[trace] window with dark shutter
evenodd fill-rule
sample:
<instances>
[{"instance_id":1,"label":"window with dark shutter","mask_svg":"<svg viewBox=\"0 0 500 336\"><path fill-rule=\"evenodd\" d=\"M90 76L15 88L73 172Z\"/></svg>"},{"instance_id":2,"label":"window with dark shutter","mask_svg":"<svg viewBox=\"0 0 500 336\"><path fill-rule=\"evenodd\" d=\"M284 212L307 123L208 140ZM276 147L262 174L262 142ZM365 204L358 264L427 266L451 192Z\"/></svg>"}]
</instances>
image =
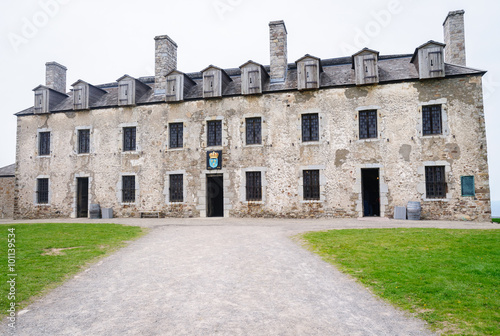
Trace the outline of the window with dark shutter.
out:
<instances>
[{"instance_id":1,"label":"window with dark shutter","mask_svg":"<svg viewBox=\"0 0 500 336\"><path fill-rule=\"evenodd\" d=\"M320 200L320 187L319 170L303 170L303 190L304 200Z\"/></svg>"},{"instance_id":2,"label":"window with dark shutter","mask_svg":"<svg viewBox=\"0 0 500 336\"><path fill-rule=\"evenodd\" d=\"M183 123L172 123L170 124L169 125L169 147L172 148L182 148L183 146Z\"/></svg>"},{"instance_id":3,"label":"window with dark shutter","mask_svg":"<svg viewBox=\"0 0 500 336\"><path fill-rule=\"evenodd\" d=\"M49 202L49 179L47 178L40 178L38 179L37 180L37 204L48 204Z\"/></svg>"},{"instance_id":4,"label":"window with dark shutter","mask_svg":"<svg viewBox=\"0 0 500 336\"><path fill-rule=\"evenodd\" d=\"M373 138L377 138L377 110L369 110L367 111L359 111L359 138L362 139Z\"/></svg>"},{"instance_id":5,"label":"window with dark shutter","mask_svg":"<svg viewBox=\"0 0 500 336\"><path fill-rule=\"evenodd\" d=\"M213 120L207 122L208 133L207 146L221 146L222 144L222 121L220 120Z\"/></svg>"},{"instance_id":6,"label":"window with dark shutter","mask_svg":"<svg viewBox=\"0 0 500 336\"><path fill-rule=\"evenodd\" d=\"M38 155L50 155L50 132L39 132L39 149L38 147L39 152Z\"/></svg>"},{"instance_id":7,"label":"window with dark shutter","mask_svg":"<svg viewBox=\"0 0 500 336\"><path fill-rule=\"evenodd\" d=\"M426 198L432 199L441 198L446 198L446 192L447 186L445 178L445 166L426 166L425 169L426 191Z\"/></svg>"},{"instance_id":8,"label":"window with dark shutter","mask_svg":"<svg viewBox=\"0 0 500 336\"><path fill-rule=\"evenodd\" d=\"M319 130L318 115L319 114L316 113L312 114L303 114L302 117L302 141L305 142L315 141L319 141Z\"/></svg>"},{"instance_id":9,"label":"window with dark shutter","mask_svg":"<svg viewBox=\"0 0 500 336\"><path fill-rule=\"evenodd\" d=\"M122 176L122 202L125 203L131 203L135 202L135 176Z\"/></svg>"},{"instance_id":10,"label":"window with dark shutter","mask_svg":"<svg viewBox=\"0 0 500 336\"><path fill-rule=\"evenodd\" d=\"M246 172L246 200L249 201L261 201L262 199L261 173L262 172Z\"/></svg>"},{"instance_id":11,"label":"window with dark shutter","mask_svg":"<svg viewBox=\"0 0 500 336\"><path fill-rule=\"evenodd\" d=\"M135 151L136 149L136 127L124 127L123 130L123 151Z\"/></svg>"},{"instance_id":12,"label":"window with dark shutter","mask_svg":"<svg viewBox=\"0 0 500 336\"><path fill-rule=\"evenodd\" d=\"M429 105L422 107L423 131L423 135L427 135L442 134L442 118L441 105Z\"/></svg>"},{"instance_id":13,"label":"window with dark shutter","mask_svg":"<svg viewBox=\"0 0 500 336\"><path fill-rule=\"evenodd\" d=\"M172 202L183 202L183 175L181 174L173 174L169 176L169 201Z\"/></svg>"},{"instance_id":14,"label":"window with dark shutter","mask_svg":"<svg viewBox=\"0 0 500 336\"><path fill-rule=\"evenodd\" d=\"M86 129L82 130L78 130L78 153L80 154L89 153L90 151L90 131L89 129Z\"/></svg>"},{"instance_id":15,"label":"window with dark shutter","mask_svg":"<svg viewBox=\"0 0 500 336\"><path fill-rule=\"evenodd\" d=\"M254 144L261 144L261 119L260 117L256 117L254 118L247 118L246 121L246 143L247 145Z\"/></svg>"},{"instance_id":16,"label":"window with dark shutter","mask_svg":"<svg viewBox=\"0 0 500 336\"><path fill-rule=\"evenodd\" d=\"M466 197L467 196L475 196L475 187L474 176L461 176L461 192L462 196Z\"/></svg>"}]
</instances>

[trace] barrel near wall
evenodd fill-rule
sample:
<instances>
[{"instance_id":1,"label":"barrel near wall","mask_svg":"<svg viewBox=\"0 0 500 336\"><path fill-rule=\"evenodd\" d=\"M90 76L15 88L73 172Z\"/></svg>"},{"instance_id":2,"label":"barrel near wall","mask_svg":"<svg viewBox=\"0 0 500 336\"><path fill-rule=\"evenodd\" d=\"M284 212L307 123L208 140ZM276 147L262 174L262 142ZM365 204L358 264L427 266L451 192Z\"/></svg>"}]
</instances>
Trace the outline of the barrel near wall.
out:
<instances>
[{"instance_id":1,"label":"barrel near wall","mask_svg":"<svg viewBox=\"0 0 500 336\"><path fill-rule=\"evenodd\" d=\"M90 204L89 207L89 215L90 219L99 219L100 217L100 204Z\"/></svg>"},{"instance_id":2,"label":"barrel near wall","mask_svg":"<svg viewBox=\"0 0 500 336\"><path fill-rule=\"evenodd\" d=\"M421 206L420 202L408 202L407 209L407 216L408 220L420 220L421 214Z\"/></svg>"}]
</instances>

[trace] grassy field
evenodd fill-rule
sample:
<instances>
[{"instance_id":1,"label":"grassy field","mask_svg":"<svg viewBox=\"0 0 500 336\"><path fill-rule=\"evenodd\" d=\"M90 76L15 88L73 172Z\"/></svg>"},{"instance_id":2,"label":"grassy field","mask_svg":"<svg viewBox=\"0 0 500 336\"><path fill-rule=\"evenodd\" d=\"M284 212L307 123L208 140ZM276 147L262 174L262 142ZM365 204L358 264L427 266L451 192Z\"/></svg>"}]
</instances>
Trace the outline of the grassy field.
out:
<instances>
[{"instance_id":1,"label":"grassy field","mask_svg":"<svg viewBox=\"0 0 500 336\"><path fill-rule=\"evenodd\" d=\"M394 304L415 314L429 323L432 329L441 331L448 335L500 335L500 230L467 230L413 229L395 229L343 230L309 233L302 235L311 248L326 260L336 265L343 271L350 274L366 285L376 294Z\"/></svg>"},{"instance_id":2,"label":"grassy field","mask_svg":"<svg viewBox=\"0 0 500 336\"><path fill-rule=\"evenodd\" d=\"M0 260L3 260L2 271L0 275L1 288L0 303L1 315L5 315L10 303L16 301L21 309L34 297L56 286L72 275L80 271L90 262L126 244L123 242L136 238L144 232L142 228L112 224L18 224L14 225L0 225ZM8 276L15 273L15 300L9 299L8 295L12 287L6 282L13 278ZM15 249L15 265L9 270L8 258L9 248ZM13 245L9 246L8 238Z\"/></svg>"}]
</instances>

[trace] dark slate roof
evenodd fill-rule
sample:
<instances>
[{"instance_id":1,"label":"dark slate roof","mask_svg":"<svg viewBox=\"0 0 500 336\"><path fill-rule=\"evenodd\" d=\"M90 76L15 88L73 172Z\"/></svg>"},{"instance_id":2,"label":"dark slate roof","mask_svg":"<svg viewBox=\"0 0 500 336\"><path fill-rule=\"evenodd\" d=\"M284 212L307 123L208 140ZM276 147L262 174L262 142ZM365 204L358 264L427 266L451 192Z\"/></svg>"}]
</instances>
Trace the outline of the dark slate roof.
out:
<instances>
[{"instance_id":1,"label":"dark slate roof","mask_svg":"<svg viewBox=\"0 0 500 336\"><path fill-rule=\"evenodd\" d=\"M13 164L3 167L0 168L0 177L14 177L15 175L15 171L16 165L14 164Z\"/></svg>"},{"instance_id":2,"label":"dark slate roof","mask_svg":"<svg viewBox=\"0 0 500 336\"><path fill-rule=\"evenodd\" d=\"M383 55L378 58L379 74L379 84L403 81L414 81L419 79L418 73L414 64L410 63L413 54L403 54L399 55ZM320 75L320 88L327 88L351 86L355 86L355 73L352 67L352 56L320 60L323 70ZM297 68L295 63L289 63L287 75L285 82L271 84L268 79L263 88L263 93L271 92L297 90ZM107 92L97 101L91 104L89 108L105 108L118 106L117 102L118 88L117 82L114 82L95 86ZM237 68L223 69L231 79L224 91L222 96L233 96L241 94L241 69ZM138 80L152 88L136 100L136 105L166 102L163 96L154 96L154 76L138 77ZM185 74L196 83L191 89L184 93L184 100L203 99L202 71ZM445 64L445 77L471 75L483 75L486 71L450 64ZM67 98L51 111L58 112L73 111L73 95L71 91ZM33 106L15 114L19 116L33 114ZM269 74L271 66L267 65L263 67Z\"/></svg>"}]
</instances>

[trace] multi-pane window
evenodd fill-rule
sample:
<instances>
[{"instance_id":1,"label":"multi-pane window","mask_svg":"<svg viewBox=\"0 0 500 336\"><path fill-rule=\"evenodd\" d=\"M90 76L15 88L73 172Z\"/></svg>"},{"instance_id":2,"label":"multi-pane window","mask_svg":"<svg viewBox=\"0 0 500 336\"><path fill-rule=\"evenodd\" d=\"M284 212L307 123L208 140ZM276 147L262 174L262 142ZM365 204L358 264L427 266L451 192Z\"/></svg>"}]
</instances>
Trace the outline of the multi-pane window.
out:
<instances>
[{"instance_id":1,"label":"multi-pane window","mask_svg":"<svg viewBox=\"0 0 500 336\"><path fill-rule=\"evenodd\" d=\"M183 202L183 174L173 174L169 176L169 201L172 202Z\"/></svg>"},{"instance_id":2,"label":"multi-pane window","mask_svg":"<svg viewBox=\"0 0 500 336\"><path fill-rule=\"evenodd\" d=\"M182 148L183 146L183 123L170 123L169 126L169 147L172 148Z\"/></svg>"},{"instance_id":3,"label":"multi-pane window","mask_svg":"<svg viewBox=\"0 0 500 336\"><path fill-rule=\"evenodd\" d=\"M39 141L38 155L50 155L50 132L39 132Z\"/></svg>"},{"instance_id":4,"label":"multi-pane window","mask_svg":"<svg viewBox=\"0 0 500 336\"><path fill-rule=\"evenodd\" d=\"M37 204L48 204L49 202L49 179L47 178L40 178L38 179L37 180Z\"/></svg>"},{"instance_id":5,"label":"multi-pane window","mask_svg":"<svg viewBox=\"0 0 500 336\"><path fill-rule=\"evenodd\" d=\"M425 169L426 193L426 198L446 198L446 190L447 186L445 176L445 166L426 166Z\"/></svg>"},{"instance_id":6,"label":"multi-pane window","mask_svg":"<svg viewBox=\"0 0 500 336\"><path fill-rule=\"evenodd\" d=\"M319 140L319 128L318 115L319 114L316 113L312 114L303 114L302 117L302 141L304 142L317 141Z\"/></svg>"},{"instance_id":7,"label":"multi-pane window","mask_svg":"<svg viewBox=\"0 0 500 336\"><path fill-rule=\"evenodd\" d=\"M122 202L125 203L131 203L135 202L135 176L122 176Z\"/></svg>"},{"instance_id":8,"label":"multi-pane window","mask_svg":"<svg viewBox=\"0 0 500 336\"><path fill-rule=\"evenodd\" d=\"M423 131L423 135L442 134L442 120L441 105L430 105L422 107Z\"/></svg>"},{"instance_id":9,"label":"multi-pane window","mask_svg":"<svg viewBox=\"0 0 500 336\"><path fill-rule=\"evenodd\" d=\"M207 122L207 129L208 133L207 137L207 146L221 146L222 144L222 121L220 120L213 120Z\"/></svg>"},{"instance_id":10,"label":"multi-pane window","mask_svg":"<svg viewBox=\"0 0 500 336\"><path fill-rule=\"evenodd\" d=\"M123 130L123 151L135 151L136 149L136 127L124 127Z\"/></svg>"},{"instance_id":11,"label":"multi-pane window","mask_svg":"<svg viewBox=\"0 0 500 336\"><path fill-rule=\"evenodd\" d=\"M82 154L83 153L89 153L90 151L90 130L88 129L84 129L82 130L78 130L78 153Z\"/></svg>"},{"instance_id":12,"label":"multi-pane window","mask_svg":"<svg viewBox=\"0 0 500 336\"><path fill-rule=\"evenodd\" d=\"M246 143L247 145L254 144L261 144L261 119L260 117L256 117L254 118L247 118L246 121Z\"/></svg>"},{"instance_id":13,"label":"multi-pane window","mask_svg":"<svg viewBox=\"0 0 500 336\"><path fill-rule=\"evenodd\" d=\"M362 139L373 138L377 138L377 110L369 110L367 111L359 111L359 138Z\"/></svg>"},{"instance_id":14,"label":"multi-pane window","mask_svg":"<svg viewBox=\"0 0 500 336\"><path fill-rule=\"evenodd\" d=\"M261 172L246 172L246 200L249 201L261 201L262 199Z\"/></svg>"},{"instance_id":15,"label":"multi-pane window","mask_svg":"<svg viewBox=\"0 0 500 336\"><path fill-rule=\"evenodd\" d=\"M319 170L303 170L303 190L304 200L320 200L320 177Z\"/></svg>"}]
</instances>

